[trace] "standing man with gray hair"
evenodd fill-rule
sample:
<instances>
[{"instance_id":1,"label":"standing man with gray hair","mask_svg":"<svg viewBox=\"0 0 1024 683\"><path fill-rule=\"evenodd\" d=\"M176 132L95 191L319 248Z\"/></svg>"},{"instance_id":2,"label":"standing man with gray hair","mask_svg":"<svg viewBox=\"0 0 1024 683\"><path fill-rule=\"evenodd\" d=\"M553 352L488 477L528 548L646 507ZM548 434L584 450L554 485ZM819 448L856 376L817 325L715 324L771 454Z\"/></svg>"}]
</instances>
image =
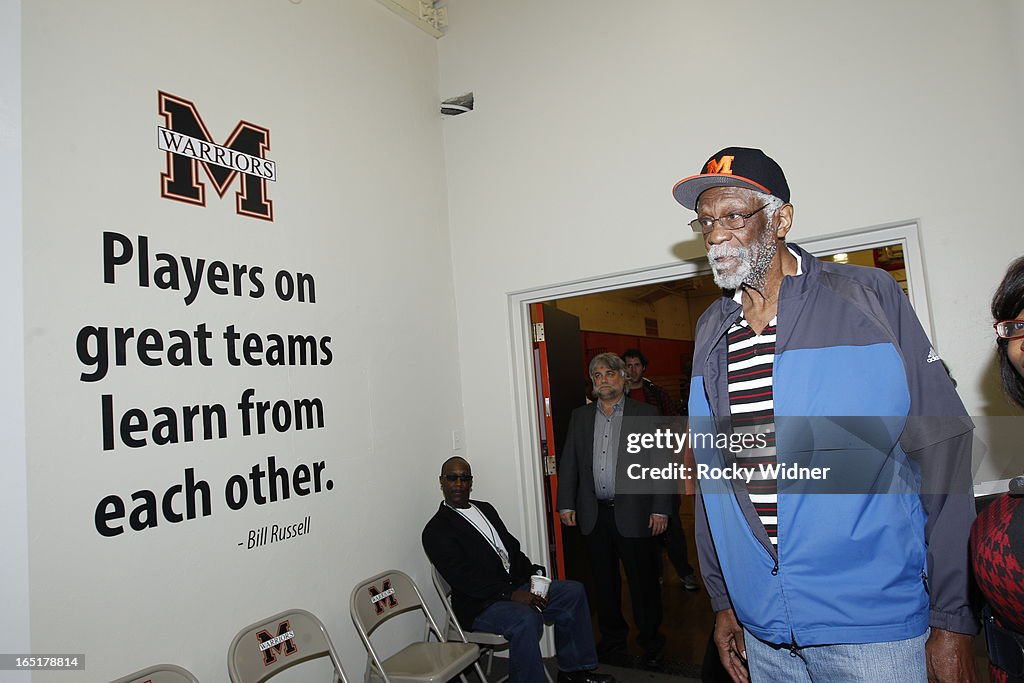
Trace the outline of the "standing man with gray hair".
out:
<instances>
[{"instance_id":1,"label":"standing man with gray hair","mask_svg":"<svg viewBox=\"0 0 1024 683\"><path fill-rule=\"evenodd\" d=\"M713 155L696 175L681 179L672 192L677 201L698 215L689 225L702 236L715 280L724 293L698 320L689 403L690 431L761 435L764 442L735 454L734 464L758 475L748 480L701 479L696 534L702 572L716 614L715 639L722 661L735 681L918 683L972 683L975 679L971 642L978 628L968 603L967 537L974 514L970 468L972 423L902 289L882 270L821 261L786 240L794 215L788 184L780 166L760 150L732 146ZM785 480L774 465L831 463L843 472L842 480L819 487ZM728 463L730 454L711 445L693 446L697 465ZM851 489L850 480L872 484Z\"/></svg>"},{"instance_id":2,"label":"standing man with gray hair","mask_svg":"<svg viewBox=\"0 0 1024 683\"><path fill-rule=\"evenodd\" d=\"M623 419L658 416L657 409L645 403L634 401L625 396L627 374L623 360L612 352L594 356L589 367L595 402L573 410L559 464L558 477L558 508L562 522L568 526L579 526L588 546L596 587L592 602L596 608L601 639L597 646L599 656L606 657L625 652L628 628L621 611L621 577L618 566L621 560L629 587L634 621L639 633L636 641L643 650L643 663L652 669L661 665L665 640L659 629L662 615L657 548L653 536L665 532L671 503L671 494L623 493L624 473L628 458L626 442L629 427L623 428Z\"/></svg>"}]
</instances>

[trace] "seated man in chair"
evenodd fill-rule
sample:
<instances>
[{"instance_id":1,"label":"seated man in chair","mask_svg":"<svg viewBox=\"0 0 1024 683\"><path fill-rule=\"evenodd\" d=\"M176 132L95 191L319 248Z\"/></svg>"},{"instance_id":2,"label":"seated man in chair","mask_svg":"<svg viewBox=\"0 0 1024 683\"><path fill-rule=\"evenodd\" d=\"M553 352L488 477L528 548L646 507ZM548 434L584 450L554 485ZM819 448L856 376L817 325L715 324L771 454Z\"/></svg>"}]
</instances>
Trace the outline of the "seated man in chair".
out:
<instances>
[{"instance_id":1,"label":"seated man in chair","mask_svg":"<svg viewBox=\"0 0 1024 683\"><path fill-rule=\"evenodd\" d=\"M574 581L551 581L546 599L529 592L530 576L544 570L531 562L521 550L518 540L509 533L493 506L486 502L470 500L472 473L468 461L456 456L442 464L440 480L444 501L423 530L422 543L428 558L452 588L453 609L462 626L469 630L500 634L509 641L509 683L536 683L546 680L539 643L545 621L554 623L560 683L615 683L612 676L594 672L597 662L588 602L582 585Z\"/></svg>"}]
</instances>

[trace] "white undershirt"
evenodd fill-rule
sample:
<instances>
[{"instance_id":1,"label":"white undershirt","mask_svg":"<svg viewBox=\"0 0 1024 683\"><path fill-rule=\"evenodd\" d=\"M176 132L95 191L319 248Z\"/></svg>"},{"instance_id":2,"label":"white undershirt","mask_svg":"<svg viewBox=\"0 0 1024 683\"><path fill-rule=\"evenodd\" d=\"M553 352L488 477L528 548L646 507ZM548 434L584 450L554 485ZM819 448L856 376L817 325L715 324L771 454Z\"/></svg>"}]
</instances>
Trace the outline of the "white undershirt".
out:
<instances>
[{"instance_id":1,"label":"white undershirt","mask_svg":"<svg viewBox=\"0 0 1024 683\"><path fill-rule=\"evenodd\" d=\"M450 506L454 510L465 518L484 538L500 557L503 552L505 557L508 557L508 552L501 539L497 531L491 523L476 506L469 504L468 508L457 508Z\"/></svg>"}]
</instances>

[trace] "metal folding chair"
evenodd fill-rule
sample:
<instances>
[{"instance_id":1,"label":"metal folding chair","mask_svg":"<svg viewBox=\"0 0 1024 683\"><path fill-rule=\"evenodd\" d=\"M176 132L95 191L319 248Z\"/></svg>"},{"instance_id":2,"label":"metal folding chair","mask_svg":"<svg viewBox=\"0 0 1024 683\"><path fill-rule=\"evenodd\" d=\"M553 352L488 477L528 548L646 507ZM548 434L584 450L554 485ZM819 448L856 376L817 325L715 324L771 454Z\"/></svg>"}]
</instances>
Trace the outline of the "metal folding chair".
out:
<instances>
[{"instance_id":1,"label":"metal folding chair","mask_svg":"<svg viewBox=\"0 0 1024 683\"><path fill-rule=\"evenodd\" d=\"M338 655L322 622L310 612L298 608L281 612L245 627L236 635L229 647L227 661L229 677L232 683L262 683L284 670L301 663L322 657L328 657L333 665L335 682L348 683Z\"/></svg>"},{"instance_id":2,"label":"metal folding chair","mask_svg":"<svg viewBox=\"0 0 1024 683\"><path fill-rule=\"evenodd\" d=\"M506 648L509 643L502 635L480 631L472 631L463 628L455 615L451 600L451 587L431 562L430 567L433 585L442 599L446 612L446 620L443 628L450 640L460 640L478 645L488 657L486 675L491 676L494 654L495 650ZM555 683L549 671L545 668L548 683ZM508 679L507 675L494 683L502 683Z\"/></svg>"},{"instance_id":3,"label":"metal folding chair","mask_svg":"<svg viewBox=\"0 0 1024 683\"><path fill-rule=\"evenodd\" d=\"M368 653L365 681L380 680L386 683L442 683L458 676L467 668L474 666L482 681L486 680L477 663L480 653L477 645L459 641L448 641L427 607L415 582L406 574L397 570L391 570L369 578L355 586L350 597L350 613L357 631ZM388 658L382 658L369 638L381 624L394 617L415 610L420 610L429 629L439 642L413 642Z\"/></svg>"},{"instance_id":4,"label":"metal folding chair","mask_svg":"<svg viewBox=\"0 0 1024 683\"><path fill-rule=\"evenodd\" d=\"M115 680L110 683L198 683L198 679L189 671L179 666L170 664L159 664L135 672Z\"/></svg>"}]
</instances>

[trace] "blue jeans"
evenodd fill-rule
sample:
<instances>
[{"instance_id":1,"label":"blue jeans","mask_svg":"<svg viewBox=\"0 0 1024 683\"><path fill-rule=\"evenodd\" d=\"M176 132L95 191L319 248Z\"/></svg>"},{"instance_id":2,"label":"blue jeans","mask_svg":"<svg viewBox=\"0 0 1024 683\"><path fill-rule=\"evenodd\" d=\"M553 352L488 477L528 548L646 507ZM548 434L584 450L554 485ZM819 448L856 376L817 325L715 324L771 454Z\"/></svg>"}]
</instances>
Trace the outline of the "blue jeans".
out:
<instances>
[{"instance_id":1,"label":"blue jeans","mask_svg":"<svg viewBox=\"0 0 1024 683\"><path fill-rule=\"evenodd\" d=\"M793 652L786 646L764 642L745 630L744 635L749 670L752 683L927 683L925 644L930 632L907 640L874 643L826 645L799 647Z\"/></svg>"},{"instance_id":2,"label":"blue jeans","mask_svg":"<svg viewBox=\"0 0 1024 683\"><path fill-rule=\"evenodd\" d=\"M539 643L545 622L553 623L559 670L572 671L594 669L598 664L594 643L588 602L582 584L575 581L553 581L549 586L547 608L541 612L522 604L506 600L496 602L484 609L473 621L472 630L500 634L509 641L509 683L537 683L546 680ZM529 586L524 584L521 589L528 590Z\"/></svg>"}]
</instances>

